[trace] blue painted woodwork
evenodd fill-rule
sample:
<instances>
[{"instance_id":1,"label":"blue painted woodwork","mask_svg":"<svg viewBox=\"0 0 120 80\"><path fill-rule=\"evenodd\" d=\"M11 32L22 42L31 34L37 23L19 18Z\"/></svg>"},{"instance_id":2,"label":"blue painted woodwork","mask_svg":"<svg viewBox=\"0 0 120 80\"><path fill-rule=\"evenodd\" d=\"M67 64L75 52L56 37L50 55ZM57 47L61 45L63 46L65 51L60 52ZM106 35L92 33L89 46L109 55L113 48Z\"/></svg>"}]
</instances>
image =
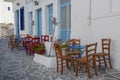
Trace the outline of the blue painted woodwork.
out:
<instances>
[{"instance_id":1,"label":"blue painted woodwork","mask_svg":"<svg viewBox=\"0 0 120 80\"><path fill-rule=\"evenodd\" d=\"M53 4L49 4L51 5L48 5L48 34L53 34L53 26L52 22L53 16Z\"/></svg>"},{"instance_id":2,"label":"blue painted woodwork","mask_svg":"<svg viewBox=\"0 0 120 80\"><path fill-rule=\"evenodd\" d=\"M32 20L33 14L32 12L29 12L29 34L33 35L33 27L32 23L33 19Z\"/></svg>"},{"instance_id":3,"label":"blue painted woodwork","mask_svg":"<svg viewBox=\"0 0 120 80\"><path fill-rule=\"evenodd\" d=\"M63 42L68 40L69 38L70 40L71 30L71 0L60 0L60 38Z\"/></svg>"},{"instance_id":4,"label":"blue painted woodwork","mask_svg":"<svg viewBox=\"0 0 120 80\"><path fill-rule=\"evenodd\" d=\"M16 28L16 35L18 38L19 34L19 10L16 10L15 13L15 22L16 26L15 24Z\"/></svg>"},{"instance_id":5,"label":"blue painted woodwork","mask_svg":"<svg viewBox=\"0 0 120 80\"><path fill-rule=\"evenodd\" d=\"M24 7L21 7L20 10L20 29L23 30L24 30Z\"/></svg>"},{"instance_id":6,"label":"blue painted woodwork","mask_svg":"<svg viewBox=\"0 0 120 80\"><path fill-rule=\"evenodd\" d=\"M37 10L37 34L40 38L42 34L42 9L41 8Z\"/></svg>"}]
</instances>

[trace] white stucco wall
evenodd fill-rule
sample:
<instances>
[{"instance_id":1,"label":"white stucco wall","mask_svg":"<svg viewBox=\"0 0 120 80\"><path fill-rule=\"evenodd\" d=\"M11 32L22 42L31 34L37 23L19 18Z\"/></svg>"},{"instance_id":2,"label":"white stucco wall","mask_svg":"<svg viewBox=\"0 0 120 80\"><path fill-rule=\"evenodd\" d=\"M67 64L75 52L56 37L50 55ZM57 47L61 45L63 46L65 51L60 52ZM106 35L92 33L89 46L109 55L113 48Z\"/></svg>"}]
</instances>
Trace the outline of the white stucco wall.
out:
<instances>
[{"instance_id":1,"label":"white stucco wall","mask_svg":"<svg viewBox=\"0 0 120 80\"><path fill-rule=\"evenodd\" d=\"M4 0L0 0L0 23L13 23L14 25L14 16L12 4L11 2L4 2ZM8 11L8 7L10 7L10 11Z\"/></svg>"},{"instance_id":2,"label":"white stucco wall","mask_svg":"<svg viewBox=\"0 0 120 80\"><path fill-rule=\"evenodd\" d=\"M54 11L53 9L53 14L56 18L58 15L58 7L56 6L59 6L55 4L57 4L57 0L42 0L40 1L38 0L39 4L40 5L35 6L34 3L35 2L31 2L27 3L24 1L20 0L16 0L14 3L14 13L16 10L20 10L20 8L24 6L25 16L25 30L24 31L20 31L20 34L28 34L29 32L29 17L28 13L31 12L33 12L33 19L34 23L33 30L33 35L36 35L36 25L37 27L36 20L36 10L40 8L42 8L42 33L43 35L48 33L46 31L47 26L47 22L46 17L47 19L46 15L47 17L47 7L46 9L47 5L48 5L52 3L53 3ZM20 3L20 5L18 6L16 6L16 3ZM56 31L56 33L58 36L57 32L57 28Z\"/></svg>"},{"instance_id":3,"label":"white stucco wall","mask_svg":"<svg viewBox=\"0 0 120 80\"><path fill-rule=\"evenodd\" d=\"M91 42L91 34L92 36L91 31L91 27L90 27L88 18L89 16L89 1L85 0L71 0L71 29L72 35L71 33L71 38L80 38L83 45L84 44Z\"/></svg>"},{"instance_id":4,"label":"white stucco wall","mask_svg":"<svg viewBox=\"0 0 120 80\"><path fill-rule=\"evenodd\" d=\"M72 17L71 22L72 26L71 31L72 29L72 33L71 37L80 38L81 38L82 44L86 44L90 42L98 42L98 52L101 51L101 38L111 38L112 41L111 46L111 56L113 68L118 69L120 69L120 62L119 64L120 57L119 59L120 55L120 38L118 37L120 34L119 28L120 24L120 6L116 4L120 3L120 1L118 0L114 1L116 0L92 0L91 16L91 25L89 25L89 18L88 20L89 14L89 1L83 0L72 0L71 5L72 5L71 7ZM110 2L113 1L112 3Z\"/></svg>"},{"instance_id":5,"label":"white stucco wall","mask_svg":"<svg viewBox=\"0 0 120 80\"><path fill-rule=\"evenodd\" d=\"M94 41L98 41L99 42L98 46L99 44L99 47L100 47L101 43L100 43L100 39L106 37L111 38L112 41L111 46L111 58L112 60L113 68L118 69L120 69L120 62L119 64L120 57L119 59L120 55L120 48L119 50L120 46L120 38L118 37L120 34L119 30L120 28L119 29L120 23L120 14L119 16L120 12L119 13L120 9L120 6L117 4L115 3L120 3L120 1L118 0L111 0L113 1L112 3L108 1L110 1L110 0L106 1L108 0L104 1L106 0L102 1L103 2L99 3L99 7L101 4L102 6L101 9L102 7L102 11L101 11L97 8L98 4L96 6L92 7L94 14L99 13L99 15L97 16L92 15L93 19L92 17L92 22L91 24L92 28L92 32ZM94 3L93 5L97 3L99 2ZM106 5L102 5L103 3ZM100 50L101 48L98 48ZM105 8L107 9L104 9Z\"/></svg>"},{"instance_id":6,"label":"white stucco wall","mask_svg":"<svg viewBox=\"0 0 120 80\"><path fill-rule=\"evenodd\" d=\"M92 18L91 21L91 26L90 23L90 15L89 11L90 7L89 5L90 0L71 0L71 38L80 38L81 40L81 44L86 44L94 42L98 42L98 51L102 50L101 49L101 38L107 37L112 39L111 50L111 58L112 60L113 68L118 69L120 69L120 62L119 64L120 56L120 38L118 37L120 34L119 30L120 20L120 6L116 3L120 3L120 1L118 0L92 0L91 13ZM28 23L28 12L34 11L33 12L33 19L36 23L35 16L35 10L39 8L42 8L42 28L43 34L46 34L46 25L47 27L46 20L46 6L52 3L53 1L53 16L57 18L57 22L59 23L59 0L40 0L38 6L35 6L31 3L27 3L27 5L25 5L25 27L26 27L24 32L20 32L23 33L28 33L28 29L26 28L29 28ZM58 23L55 35L57 38L59 35L59 29L60 27ZM14 11L24 5L21 3L22 5L14 7ZM34 26L34 34L36 34L35 28L36 24ZM23 0L19 0L17 1L21 1ZM117 1L119 2L114 2ZM15 6L15 3L14 4Z\"/></svg>"}]
</instances>

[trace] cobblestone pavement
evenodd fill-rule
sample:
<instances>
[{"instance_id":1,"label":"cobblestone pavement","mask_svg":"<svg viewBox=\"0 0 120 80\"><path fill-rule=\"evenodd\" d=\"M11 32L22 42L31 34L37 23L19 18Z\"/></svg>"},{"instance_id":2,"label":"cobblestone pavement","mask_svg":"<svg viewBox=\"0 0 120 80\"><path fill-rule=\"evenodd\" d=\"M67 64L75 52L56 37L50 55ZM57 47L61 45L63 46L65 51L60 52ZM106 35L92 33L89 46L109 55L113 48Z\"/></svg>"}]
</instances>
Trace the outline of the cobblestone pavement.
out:
<instances>
[{"instance_id":1,"label":"cobblestone pavement","mask_svg":"<svg viewBox=\"0 0 120 80\"><path fill-rule=\"evenodd\" d=\"M107 74L103 71L99 72L98 75L99 76L94 76L94 73L91 78L92 79L88 79L87 76L87 74L85 73L79 73L79 75L80 76L76 77L74 72L72 72L74 71L70 69L68 70L66 69L63 74L62 76L61 74L56 72L56 68L48 68L44 66L39 64L39 63L33 61L33 58L35 57L25 54L25 51L23 50L18 50L20 51L15 50L11 51L10 48L7 47L7 39L1 39L0 42L0 80L118 80L114 78ZM108 67L108 72L119 77L120 76L120 72L113 69L109 69Z\"/></svg>"}]
</instances>

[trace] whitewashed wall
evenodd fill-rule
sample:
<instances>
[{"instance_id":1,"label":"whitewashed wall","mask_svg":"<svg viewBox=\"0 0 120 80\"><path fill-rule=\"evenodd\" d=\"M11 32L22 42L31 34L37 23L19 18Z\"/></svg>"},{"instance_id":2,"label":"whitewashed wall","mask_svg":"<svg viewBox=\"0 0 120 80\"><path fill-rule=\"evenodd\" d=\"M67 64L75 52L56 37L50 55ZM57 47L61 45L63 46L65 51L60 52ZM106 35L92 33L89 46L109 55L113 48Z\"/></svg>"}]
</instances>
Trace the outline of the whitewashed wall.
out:
<instances>
[{"instance_id":1,"label":"whitewashed wall","mask_svg":"<svg viewBox=\"0 0 120 80\"><path fill-rule=\"evenodd\" d=\"M120 58L119 58L120 56L120 39L119 37L120 33L119 29L120 25L120 4L119 6L120 2L119 0L91 0L92 2L91 14L92 16L91 22L91 26L87 24L89 24L89 18L88 20L89 14L89 0L72 0L72 18L72 36L70 37L77 37L81 38L82 42L82 44L85 44L91 42L98 42L98 51L102 50L101 49L101 38L110 38L112 39L111 50L111 56L112 60L113 68L118 69L120 70L120 62L119 64Z\"/></svg>"},{"instance_id":2,"label":"whitewashed wall","mask_svg":"<svg viewBox=\"0 0 120 80\"><path fill-rule=\"evenodd\" d=\"M2 0L0 0L0 23L13 23L14 25L14 17L12 3L10 2L5 2ZM10 7L10 11L8 11L8 7Z\"/></svg>"},{"instance_id":3,"label":"whitewashed wall","mask_svg":"<svg viewBox=\"0 0 120 80\"><path fill-rule=\"evenodd\" d=\"M82 43L80 44L86 44L94 42L98 42L98 51L102 50L101 49L101 38L107 37L112 39L111 50L111 56L112 60L113 68L118 69L120 69L120 62L119 64L120 56L120 39L119 37L120 33L119 29L120 23L120 7L118 3L120 3L120 1L118 0L91 0L92 1L91 12L92 19L91 20L91 25L90 22L90 15L89 11L90 7L90 0L75 0L71 0L71 34L71 38L80 38ZM54 8L53 12L53 16L57 18L57 22L59 23L59 0L37 0L40 2L38 6L35 6L31 3L27 3L27 5L25 5L25 27L28 28L28 12L34 11L33 12L33 19L36 23L35 18L35 10L39 8L42 8L42 28L43 34L46 34L46 25L47 27L46 20L46 6L51 3L53 2L53 6ZM59 37L59 29L60 27L58 23L57 28L55 33L55 37ZM18 7L14 7L14 12L17 8L19 9L21 5ZM34 26L34 34L36 34L35 28L36 24ZM24 33L27 33L28 31L28 29L25 29ZM23 0L19 0L17 1L21 1ZM24 4L24 3L25 2L21 3ZM21 33L23 33L22 31ZM115 2L116 1L118 2Z\"/></svg>"},{"instance_id":4,"label":"whitewashed wall","mask_svg":"<svg viewBox=\"0 0 120 80\"><path fill-rule=\"evenodd\" d=\"M71 0L71 27L72 25L71 29L72 35L71 33L71 38L80 38L83 45L84 44L91 42L91 38L92 34L91 33L91 27L90 27L88 18L89 16L89 1L87 0Z\"/></svg>"},{"instance_id":5,"label":"whitewashed wall","mask_svg":"<svg viewBox=\"0 0 120 80\"><path fill-rule=\"evenodd\" d=\"M92 21L92 32L94 40L100 42L100 39L103 37L107 37L112 39L111 50L111 55L113 67L116 69L120 69L120 62L119 64L120 57L119 59L120 55L120 48L119 50L120 46L120 38L118 37L120 34L120 30L119 32L120 26L119 28L120 24L120 5L117 4L120 4L120 1L118 0L112 0L112 2L111 4L111 0L108 0L106 3L105 0L100 3L97 3L97 2L93 4L97 4L96 3L98 4L103 6L101 7L103 11L99 11L99 9L95 9L97 10L94 9L98 7L92 7L94 15L95 13L99 13L99 15L97 16L91 15L93 16ZM101 4L105 3L104 4L104 5ZM105 10L103 9L106 8Z\"/></svg>"},{"instance_id":6,"label":"whitewashed wall","mask_svg":"<svg viewBox=\"0 0 120 80\"><path fill-rule=\"evenodd\" d=\"M25 30L24 31L20 31L20 34L29 33L29 23L27 22L29 22L28 18L29 20L28 14L29 12L33 12L33 20L35 24L34 23L33 30L33 35L36 35L36 24L37 26L36 21L36 10L40 8L42 8L42 33L43 35L48 33L46 32L47 30L47 19L46 21L47 15L47 5L51 4L52 2L53 4L53 9L54 7L53 12L53 16L57 18L58 21L58 3L57 5L58 1L56 0L42 0L40 1L38 0L39 4L40 5L35 6L33 2L30 2L26 3L25 1L21 0L16 0L14 3L14 13L16 10L20 10L20 8L24 6L25 16ZM58 34L58 28L56 28L56 32L55 35L57 38ZM20 5L18 6L16 6L16 3L20 3Z\"/></svg>"}]
</instances>

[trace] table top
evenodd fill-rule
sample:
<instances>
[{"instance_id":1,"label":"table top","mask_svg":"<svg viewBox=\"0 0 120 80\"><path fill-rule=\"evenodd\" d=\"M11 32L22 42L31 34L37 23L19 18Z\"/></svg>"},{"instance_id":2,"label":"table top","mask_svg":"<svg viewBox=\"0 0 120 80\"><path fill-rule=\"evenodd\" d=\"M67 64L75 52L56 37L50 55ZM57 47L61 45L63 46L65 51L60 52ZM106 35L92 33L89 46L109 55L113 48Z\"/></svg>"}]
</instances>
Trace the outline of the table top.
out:
<instances>
[{"instance_id":1,"label":"table top","mask_svg":"<svg viewBox=\"0 0 120 80\"><path fill-rule=\"evenodd\" d=\"M70 49L85 49L87 47L84 45L78 45L80 46L76 45L78 46L74 45L69 46Z\"/></svg>"}]
</instances>

